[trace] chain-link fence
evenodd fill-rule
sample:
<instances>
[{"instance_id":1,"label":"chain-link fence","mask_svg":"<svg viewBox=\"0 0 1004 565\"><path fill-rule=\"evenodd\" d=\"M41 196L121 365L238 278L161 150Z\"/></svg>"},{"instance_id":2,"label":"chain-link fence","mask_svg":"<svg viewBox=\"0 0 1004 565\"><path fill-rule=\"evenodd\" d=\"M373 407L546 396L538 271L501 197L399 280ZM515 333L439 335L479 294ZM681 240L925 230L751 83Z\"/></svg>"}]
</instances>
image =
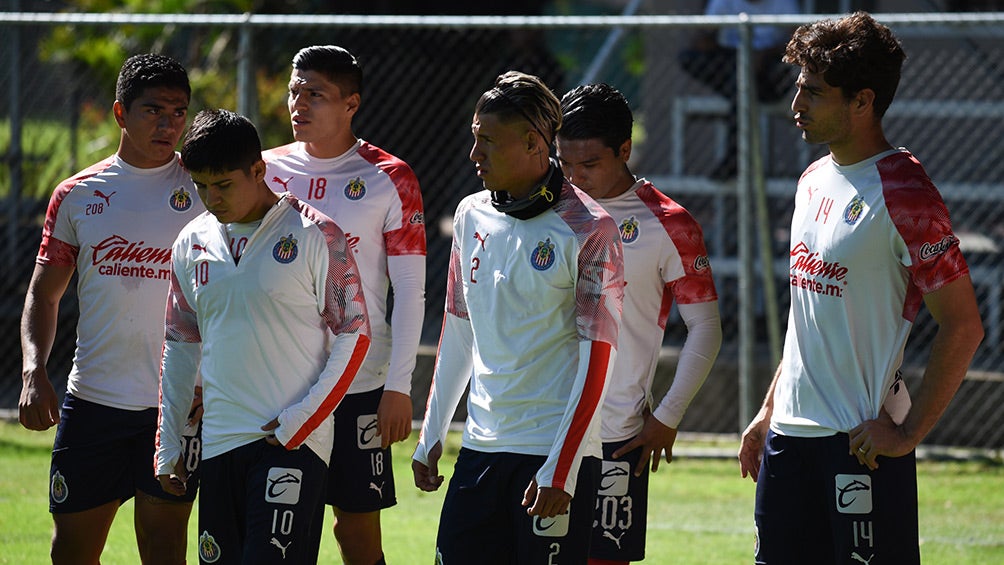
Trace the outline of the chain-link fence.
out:
<instances>
[{"instance_id":1,"label":"chain-link fence","mask_svg":"<svg viewBox=\"0 0 1004 565\"><path fill-rule=\"evenodd\" d=\"M152 49L184 62L193 80L192 112L207 107L232 107L253 116L268 147L291 139L285 102L291 56L304 45L336 43L356 53L365 70L363 104L354 122L356 134L409 161L422 184L428 228L427 312L423 343L434 348L441 322L450 234L440 228L461 198L480 187L467 156L471 145L470 120L474 102L500 72L513 68L540 75L559 95L584 80L609 82L625 93L635 112L636 128L632 167L688 208L703 223L720 297L726 339L716 368L680 427L687 431L737 433L751 400L758 403L773 371L772 330L783 330L787 307L787 231L797 176L822 148L804 145L790 120L792 69L774 70L775 92L764 92L753 63L739 74L732 59L706 60L695 67L687 54L699 35L712 29L775 23L787 31L816 16L741 19L667 15L699 12L700 2L627 3L634 16L589 16L626 9L624 2L577 6L578 16L507 17L155 16L0 14L0 124L2 228L6 240L0 284L0 408L15 408L20 387L19 320L49 193L59 180L115 151L119 134L110 115L115 75L125 55ZM928 442L1000 449L1004 444L1004 417L997 406L1004 400L1001 297L1004 195L995 185L1004 170L1004 79L997 63L1004 59L1004 15L878 15L900 35L909 56L897 98L884 121L890 141L914 151L943 193L971 267L987 335L956 401ZM72 359L76 307L72 287L63 303L49 370L59 391ZM909 383L917 383L936 325L923 313L912 333L904 368ZM659 384L666 387L686 331L675 315L666 334ZM427 390L430 359L420 359L414 397L421 408Z\"/></svg>"}]
</instances>

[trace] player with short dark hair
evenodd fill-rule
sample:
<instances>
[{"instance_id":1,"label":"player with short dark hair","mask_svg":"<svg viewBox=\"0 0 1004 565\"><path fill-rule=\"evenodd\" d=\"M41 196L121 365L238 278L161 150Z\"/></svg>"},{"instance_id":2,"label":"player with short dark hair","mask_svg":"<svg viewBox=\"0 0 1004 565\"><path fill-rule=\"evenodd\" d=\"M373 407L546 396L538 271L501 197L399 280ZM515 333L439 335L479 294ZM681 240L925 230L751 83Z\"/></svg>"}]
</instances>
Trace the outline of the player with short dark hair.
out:
<instances>
[{"instance_id":1,"label":"player with short dark hair","mask_svg":"<svg viewBox=\"0 0 1004 565\"><path fill-rule=\"evenodd\" d=\"M323 517L323 502L333 435L332 412L341 401L366 354L369 343L366 310L359 276L345 235L332 220L288 194L276 195L264 182L266 168L257 131L247 118L222 109L197 114L180 153L207 211L192 221L179 233L172 250L171 285L167 303L156 472L164 489L181 495L187 489L179 436L192 384L200 373L204 388L203 474L199 515L199 556L203 563L313 563L317 560Z\"/></svg>"},{"instance_id":2,"label":"player with short dark hair","mask_svg":"<svg viewBox=\"0 0 1004 565\"><path fill-rule=\"evenodd\" d=\"M628 167L632 146L632 112L623 94L607 84L588 84L569 91L561 99L562 127L557 136L557 158L567 180L593 197L616 222L624 252L624 304L616 358L602 412L603 479L597 492L590 565L616 565L644 559L649 467L656 472L663 452L670 463L678 426L686 410L706 378L718 354L722 337L716 290L700 226L686 210L647 181L635 177ZM653 408L652 387L669 314L674 302L687 328L687 338L681 350L671 388Z\"/></svg>"},{"instance_id":3,"label":"player with short dark hair","mask_svg":"<svg viewBox=\"0 0 1004 565\"><path fill-rule=\"evenodd\" d=\"M391 444L408 438L412 424L411 382L423 325L426 243L422 197L416 176L405 162L353 134L352 121L361 103L362 70L356 58L344 48L330 45L304 47L294 57L289 86L288 105L295 142L266 151L266 182L274 191L288 191L328 215L347 233L361 276L370 316L372 343L367 357L340 407L335 412L335 440L330 467L327 501L333 508L335 518L334 533L346 565L371 565L383 563L379 512L397 503L391 459ZM393 291L393 307L388 324L388 292Z\"/></svg>"},{"instance_id":4,"label":"player with short dark hair","mask_svg":"<svg viewBox=\"0 0 1004 565\"><path fill-rule=\"evenodd\" d=\"M190 491L180 498L163 491L151 472L157 421L159 360L163 333L163 301L168 285L170 246L181 227L204 210L175 150L186 124L190 93L187 71L175 60L159 54L140 54L126 60L120 70L112 112L121 132L117 153L58 184L50 199L35 268L26 296L21 323L23 386L19 403L19 420L26 429L45 430L58 423L49 478L49 499L55 527L51 548L52 563L97 564L118 508L126 500L135 497L135 527L140 558L146 563L180 564L185 560L187 525L198 481L194 475ZM59 302L76 271L79 314L75 354L61 411L46 368L55 335ZM199 463L198 424L185 431L188 473L195 474ZM200 403L196 394L194 406L186 406L186 414L197 422Z\"/></svg>"},{"instance_id":5,"label":"player with short dark hair","mask_svg":"<svg viewBox=\"0 0 1004 565\"><path fill-rule=\"evenodd\" d=\"M437 540L437 559L443 563L545 563L554 558L563 563L585 563L587 559L600 454L599 414L616 348L623 292L621 245L613 221L594 201L563 180L559 167L549 158L550 146L561 125L560 102L538 77L512 71L502 74L476 104L472 127L475 140L470 155L485 189L465 198L455 212L445 317L429 402L413 463L416 487L430 492L439 488L444 478L437 472L446 432L463 391L469 382L468 415L462 446L443 506Z\"/></svg>"},{"instance_id":6,"label":"player with short dark hair","mask_svg":"<svg viewBox=\"0 0 1004 565\"><path fill-rule=\"evenodd\" d=\"M823 20L798 28L787 46L785 61L801 67L791 111L806 143L827 144L830 153L809 166L798 181L791 232L790 269L791 304L783 358L761 408L743 434L739 457L742 474L756 481L757 563L920 563L915 448L935 425L960 385L984 333L967 266L941 196L916 158L905 149L893 147L886 139L880 119L894 97L905 55L893 32L862 11L836 20ZM902 364L906 341L921 305L926 305L938 327L914 402L900 413L884 409Z\"/></svg>"}]
</instances>

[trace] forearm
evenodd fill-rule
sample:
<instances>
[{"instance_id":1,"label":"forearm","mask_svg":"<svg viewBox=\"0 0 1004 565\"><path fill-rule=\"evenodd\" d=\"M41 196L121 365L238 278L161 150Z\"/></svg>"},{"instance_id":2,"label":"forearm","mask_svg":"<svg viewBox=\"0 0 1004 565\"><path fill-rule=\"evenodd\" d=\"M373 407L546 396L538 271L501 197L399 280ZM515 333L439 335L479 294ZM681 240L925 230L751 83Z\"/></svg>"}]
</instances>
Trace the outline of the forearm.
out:
<instances>
[{"instance_id":1,"label":"forearm","mask_svg":"<svg viewBox=\"0 0 1004 565\"><path fill-rule=\"evenodd\" d=\"M48 301L36 296L29 292L26 297L21 323L22 375L23 379L28 379L40 369L44 370L54 342L58 315L58 302Z\"/></svg>"},{"instance_id":2,"label":"forearm","mask_svg":"<svg viewBox=\"0 0 1004 565\"><path fill-rule=\"evenodd\" d=\"M971 360L983 336L982 326L966 329L954 329L941 325L936 335L922 381L913 398L912 406L902 425L902 429L908 440L915 446L923 440L941 417L964 379Z\"/></svg>"},{"instance_id":3,"label":"forearm","mask_svg":"<svg viewBox=\"0 0 1004 565\"><path fill-rule=\"evenodd\" d=\"M443 442L447 430L472 373L473 365L473 335L469 321L446 312L444 316L444 325L440 340L428 402L414 459L424 464L428 464L428 454L437 442Z\"/></svg>"},{"instance_id":4,"label":"forearm","mask_svg":"<svg viewBox=\"0 0 1004 565\"><path fill-rule=\"evenodd\" d=\"M653 413L658 421L671 428L677 428L688 406L706 379L717 357L722 341L722 333L719 312L716 301L707 303L680 305L679 309L688 330L687 337L679 356L676 370L671 387Z\"/></svg>"},{"instance_id":5,"label":"forearm","mask_svg":"<svg viewBox=\"0 0 1004 565\"><path fill-rule=\"evenodd\" d=\"M157 474L170 474L173 470L182 449L182 435L186 420L193 400L201 355L201 344L180 342L166 340L164 345L161 374L161 399L157 441L156 462Z\"/></svg>"},{"instance_id":6,"label":"forearm","mask_svg":"<svg viewBox=\"0 0 1004 565\"><path fill-rule=\"evenodd\" d=\"M394 306L391 315L391 354L385 390L398 392L410 396L412 375L415 369L417 353L424 321L425 301L425 255L408 255L388 257L388 270L394 294Z\"/></svg>"}]
</instances>

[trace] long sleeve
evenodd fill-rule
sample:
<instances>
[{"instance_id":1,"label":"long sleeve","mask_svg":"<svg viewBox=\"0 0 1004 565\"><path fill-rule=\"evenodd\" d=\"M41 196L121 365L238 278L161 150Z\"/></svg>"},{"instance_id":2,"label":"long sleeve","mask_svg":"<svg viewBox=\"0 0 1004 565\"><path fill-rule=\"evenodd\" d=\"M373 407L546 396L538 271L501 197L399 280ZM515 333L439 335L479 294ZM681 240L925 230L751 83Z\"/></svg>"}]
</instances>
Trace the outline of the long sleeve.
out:
<instances>
[{"instance_id":1,"label":"long sleeve","mask_svg":"<svg viewBox=\"0 0 1004 565\"><path fill-rule=\"evenodd\" d=\"M538 486L559 488L574 496L577 475L589 436L598 430L600 410L616 353L611 344L604 341L582 341L579 345L579 360L578 369L565 412L560 424L557 439L544 464L536 474Z\"/></svg>"},{"instance_id":2,"label":"long sleeve","mask_svg":"<svg viewBox=\"0 0 1004 565\"><path fill-rule=\"evenodd\" d=\"M469 320L461 318L447 312L444 316L444 322L428 402L414 459L424 464L428 464L428 452L436 443L444 440L450 424L460 400L469 382L473 367L473 335Z\"/></svg>"},{"instance_id":3,"label":"long sleeve","mask_svg":"<svg viewBox=\"0 0 1004 565\"><path fill-rule=\"evenodd\" d=\"M171 281L165 316L166 330L162 356L160 386L160 405L155 462L156 474L170 474L182 452L182 434L191 405L198 376L201 353L201 339L196 316L178 281L178 261L183 252L176 247L173 255Z\"/></svg>"},{"instance_id":4,"label":"long sleeve","mask_svg":"<svg viewBox=\"0 0 1004 565\"><path fill-rule=\"evenodd\" d=\"M424 320L426 260L424 255L388 256L388 272L393 290L394 304L391 316L391 354L385 389L410 395L412 379Z\"/></svg>"},{"instance_id":5,"label":"long sleeve","mask_svg":"<svg viewBox=\"0 0 1004 565\"><path fill-rule=\"evenodd\" d=\"M672 428L677 428L688 406L706 379L717 357L722 341L721 323L717 300L694 304L678 304L678 308L687 328L687 336L680 354L676 372L670 389L653 412L653 416L663 424Z\"/></svg>"},{"instance_id":6,"label":"long sleeve","mask_svg":"<svg viewBox=\"0 0 1004 565\"><path fill-rule=\"evenodd\" d=\"M455 224L453 241L447 279L447 294L443 324L429 397L418 444L413 459L428 465L428 452L438 442L443 441L460 399L471 378L473 370L473 331L463 291L463 282L460 269L460 252L458 246L457 228Z\"/></svg>"},{"instance_id":7,"label":"long sleeve","mask_svg":"<svg viewBox=\"0 0 1004 565\"><path fill-rule=\"evenodd\" d=\"M299 402L283 410L278 417L280 426L275 431L277 439L289 450L300 446L314 430L326 420L341 401L364 359L370 343L368 320L359 272L343 232L332 223L325 223L320 226L325 232L327 245L327 258L323 257L316 274L317 295L324 298L320 305L322 319L335 337L325 366L305 397Z\"/></svg>"}]
</instances>

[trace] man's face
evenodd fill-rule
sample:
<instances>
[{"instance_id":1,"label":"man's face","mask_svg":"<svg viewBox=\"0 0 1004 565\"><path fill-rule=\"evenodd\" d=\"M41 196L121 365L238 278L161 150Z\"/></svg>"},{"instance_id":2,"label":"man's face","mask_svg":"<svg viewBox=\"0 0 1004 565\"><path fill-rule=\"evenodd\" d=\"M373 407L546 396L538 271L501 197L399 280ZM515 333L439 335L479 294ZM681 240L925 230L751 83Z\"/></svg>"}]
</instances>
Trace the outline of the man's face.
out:
<instances>
[{"instance_id":1,"label":"man's face","mask_svg":"<svg viewBox=\"0 0 1004 565\"><path fill-rule=\"evenodd\" d=\"M140 96L133 101L130 108L126 109L120 101L116 101L113 107L113 114L123 133L119 150L120 157L131 165L142 168L151 168L163 165L175 158L175 149L186 127L189 98L184 90L167 87L146 88Z\"/></svg>"},{"instance_id":2,"label":"man's face","mask_svg":"<svg viewBox=\"0 0 1004 565\"><path fill-rule=\"evenodd\" d=\"M235 170L219 173L200 171L192 171L191 176L200 198L208 211L214 215L222 223L246 223L258 220L264 215L261 213L263 200L260 182L263 178L265 167L264 162L260 161L251 166L251 171Z\"/></svg>"},{"instance_id":3,"label":"man's face","mask_svg":"<svg viewBox=\"0 0 1004 565\"><path fill-rule=\"evenodd\" d=\"M338 144L347 135L351 135L351 122L359 104L359 94L344 96L340 88L319 72L294 69L290 78L287 104L290 115L294 139L306 143L308 152L317 157L326 158L338 156L328 154L328 146Z\"/></svg>"},{"instance_id":4,"label":"man's face","mask_svg":"<svg viewBox=\"0 0 1004 565\"><path fill-rule=\"evenodd\" d=\"M469 158L475 163L477 176L481 179L485 188L494 191L506 191L518 198L527 195L536 175L527 166L532 153L527 133L529 125L521 120L501 121L497 114L474 114L471 130L475 140Z\"/></svg>"},{"instance_id":5,"label":"man's face","mask_svg":"<svg viewBox=\"0 0 1004 565\"><path fill-rule=\"evenodd\" d=\"M625 190L625 175L630 176L625 167L630 154L631 143L629 139L616 151L605 145L601 139L597 138L571 140L563 138L559 133L556 144L556 152L563 174L567 180L595 199L609 198L618 195ZM633 179L629 179L627 187L633 184Z\"/></svg>"},{"instance_id":6,"label":"man's face","mask_svg":"<svg viewBox=\"0 0 1004 565\"><path fill-rule=\"evenodd\" d=\"M802 130L802 137L809 144L824 144L840 147L851 142L850 137L851 130L850 103L844 97L840 88L828 85L820 73L812 73L803 68L796 82L797 90L792 103L791 108L795 115L796 126Z\"/></svg>"}]
</instances>

